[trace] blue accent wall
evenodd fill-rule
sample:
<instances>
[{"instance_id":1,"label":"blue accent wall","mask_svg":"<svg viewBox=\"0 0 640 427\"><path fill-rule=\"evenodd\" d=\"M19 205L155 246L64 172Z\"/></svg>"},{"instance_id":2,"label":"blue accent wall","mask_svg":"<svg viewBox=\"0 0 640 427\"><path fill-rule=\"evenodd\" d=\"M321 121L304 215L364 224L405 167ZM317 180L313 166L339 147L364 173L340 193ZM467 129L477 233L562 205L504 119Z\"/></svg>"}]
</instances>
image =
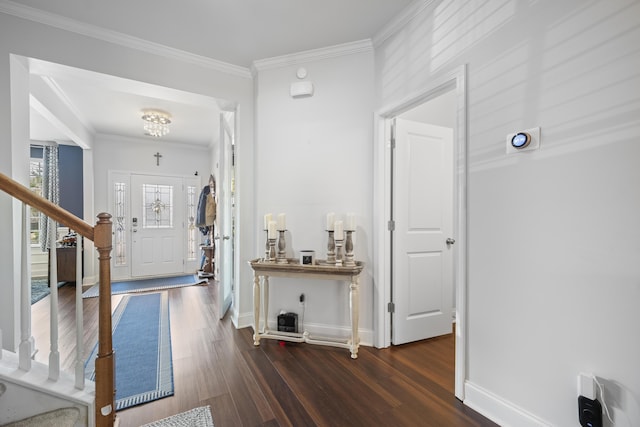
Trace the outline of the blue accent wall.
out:
<instances>
[{"instance_id":1,"label":"blue accent wall","mask_svg":"<svg viewBox=\"0 0 640 427\"><path fill-rule=\"evenodd\" d=\"M83 159L82 148L75 146L59 145L59 168L60 206L80 218L83 219Z\"/></svg>"}]
</instances>

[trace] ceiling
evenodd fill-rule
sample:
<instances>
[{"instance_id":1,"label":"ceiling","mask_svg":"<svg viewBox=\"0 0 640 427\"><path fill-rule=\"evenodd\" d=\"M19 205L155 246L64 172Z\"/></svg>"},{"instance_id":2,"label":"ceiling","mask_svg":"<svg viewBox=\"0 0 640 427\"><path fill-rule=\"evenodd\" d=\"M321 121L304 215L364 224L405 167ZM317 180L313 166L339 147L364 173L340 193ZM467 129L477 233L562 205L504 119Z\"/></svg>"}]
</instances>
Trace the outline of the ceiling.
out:
<instances>
[{"instance_id":1,"label":"ceiling","mask_svg":"<svg viewBox=\"0 0 640 427\"><path fill-rule=\"evenodd\" d=\"M159 0L113 0L108 2L93 0L67 0L63 2L46 0L0 0L0 6L4 4L31 14L73 24L84 23L100 31L114 32L240 67L250 67L253 61L372 38L415 0L183 0L179 2ZM43 84L62 97L71 110L80 115L78 119L90 134L105 134L142 137L141 110L146 107L157 107L170 112L173 117L171 133L162 140L207 146L218 136L217 120L209 119L217 116L218 106L214 99L194 99L193 95L142 84L135 88L135 82L125 81L44 63L40 63L38 74ZM37 109L32 109L32 139L67 141L70 136Z\"/></svg>"}]
</instances>

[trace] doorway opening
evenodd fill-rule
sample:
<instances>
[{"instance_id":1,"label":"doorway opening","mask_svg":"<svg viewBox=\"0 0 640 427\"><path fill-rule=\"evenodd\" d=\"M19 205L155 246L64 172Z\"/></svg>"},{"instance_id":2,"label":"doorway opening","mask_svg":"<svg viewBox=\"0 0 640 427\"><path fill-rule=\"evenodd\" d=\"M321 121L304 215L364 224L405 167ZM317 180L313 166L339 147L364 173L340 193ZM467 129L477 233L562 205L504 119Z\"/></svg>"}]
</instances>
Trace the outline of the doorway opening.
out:
<instances>
[{"instance_id":1,"label":"doorway opening","mask_svg":"<svg viewBox=\"0 0 640 427\"><path fill-rule=\"evenodd\" d=\"M398 270L413 270L421 274L439 278L440 272L434 273L430 266L438 265L444 257L449 256L452 285L448 300L453 302L453 311L440 313L441 321L446 318L450 325L451 317L455 317L455 396L463 401L466 359L466 216L466 67L462 66L448 74L433 81L425 90L412 94L397 104L387 107L376 114L378 140L374 154L374 248L377 266L374 272L374 281L380 284L375 294L376 330L375 342L377 347L387 347L395 343L399 325L394 324L398 306L397 297L407 298L408 292L402 296L394 279ZM430 174L438 162L428 162L422 168L414 166L415 174L408 173L405 182L399 187L392 179L397 176L397 169L406 169L407 165L397 162L404 161L412 154L405 152L399 156L394 147L399 142L392 138L400 120L405 122L438 121L451 129L451 163L447 168L451 181L451 211L448 215L451 223L450 230L433 230L424 217L429 215L427 202L408 208L414 218L412 227L396 223L399 213L408 218L409 214L397 205L398 193L407 193L407 186L424 186L424 182L411 182L428 179L435 180ZM415 229L427 229L439 242L441 250L428 255L421 255L412 258L407 255L400 264L394 251L402 248L398 240L398 226L403 226L406 231L416 225ZM420 142L438 140L432 135L419 135L412 130L407 133L413 140L407 143L413 151L427 158L440 155L445 143L436 144L434 149ZM427 309L418 306L414 318L428 317L439 311L447 311L441 300L436 303L431 302ZM443 103L449 102L448 110L443 118L435 118L436 114L428 112ZM431 185L429 195L440 194L439 187ZM427 299L435 294L422 290L421 297ZM410 230L409 237L403 237L407 242L413 239L414 230ZM425 327L419 324L418 329Z\"/></svg>"}]
</instances>

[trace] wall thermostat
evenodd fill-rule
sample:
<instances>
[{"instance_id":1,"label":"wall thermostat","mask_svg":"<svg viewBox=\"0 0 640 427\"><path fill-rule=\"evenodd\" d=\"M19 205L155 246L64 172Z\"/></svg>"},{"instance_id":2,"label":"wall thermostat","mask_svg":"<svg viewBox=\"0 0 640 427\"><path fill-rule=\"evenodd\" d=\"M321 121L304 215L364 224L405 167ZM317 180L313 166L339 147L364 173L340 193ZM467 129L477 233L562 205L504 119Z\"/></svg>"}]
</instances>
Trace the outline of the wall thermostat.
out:
<instances>
[{"instance_id":1,"label":"wall thermostat","mask_svg":"<svg viewBox=\"0 0 640 427\"><path fill-rule=\"evenodd\" d=\"M529 145L531 141L531 137L528 133L524 132L520 132L513 136L511 140L511 144L514 148L519 149L525 148Z\"/></svg>"},{"instance_id":2,"label":"wall thermostat","mask_svg":"<svg viewBox=\"0 0 640 427\"><path fill-rule=\"evenodd\" d=\"M540 127L523 130L507 135L506 140L506 153L509 154L525 151L530 151L539 148L540 142Z\"/></svg>"}]
</instances>

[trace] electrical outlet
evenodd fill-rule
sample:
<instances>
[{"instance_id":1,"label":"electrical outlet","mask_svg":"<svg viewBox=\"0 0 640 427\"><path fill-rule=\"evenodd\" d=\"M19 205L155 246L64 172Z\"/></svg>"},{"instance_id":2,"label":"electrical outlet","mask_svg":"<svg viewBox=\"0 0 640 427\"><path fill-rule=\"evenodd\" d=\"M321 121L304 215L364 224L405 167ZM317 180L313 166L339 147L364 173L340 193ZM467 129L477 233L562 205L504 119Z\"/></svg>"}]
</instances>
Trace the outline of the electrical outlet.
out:
<instances>
[{"instance_id":1,"label":"electrical outlet","mask_svg":"<svg viewBox=\"0 0 640 427\"><path fill-rule=\"evenodd\" d=\"M595 377L589 373L580 373L578 376L577 386L578 390L578 400L579 422L582 427L602 427L602 406L597 399L597 386Z\"/></svg>"},{"instance_id":2,"label":"electrical outlet","mask_svg":"<svg viewBox=\"0 0 640 427\"><path fill-rule=\"evenodd\" d=\"M303 294L300 294L299 299L300 306L304 306L305 302L305 294L301 293Z\"/></svg>"},{"instance_id":3,"label":"electrical outlet","mask_svg":"<svg viewBox=\"0 0 640 427\"><path fill-rule=\"evenodd\" d=\"M597 396L596 395L596 383L593 375L588 373L580 373L578 376L578 396L583 396L591 400L595 400Z\"/></svg>"}]
</instances>

